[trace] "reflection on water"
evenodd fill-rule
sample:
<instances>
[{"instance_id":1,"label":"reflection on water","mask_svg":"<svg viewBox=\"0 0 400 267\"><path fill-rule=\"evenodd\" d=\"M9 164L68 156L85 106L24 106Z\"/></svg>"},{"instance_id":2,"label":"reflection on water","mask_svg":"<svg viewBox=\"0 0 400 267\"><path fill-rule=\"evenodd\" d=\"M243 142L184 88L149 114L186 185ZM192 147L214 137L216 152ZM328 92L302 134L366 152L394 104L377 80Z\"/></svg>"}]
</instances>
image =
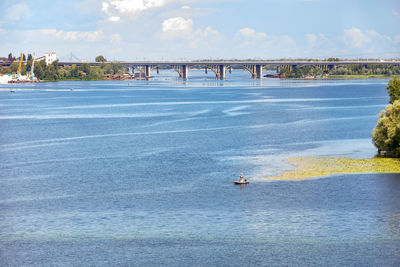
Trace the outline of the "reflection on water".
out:
<instances>
[{"instance_id":1,"label":"reflection on water","mask_svg":"<svg viewBox=\"0 0 400 267\"><path fill-rule=\"evenodd\" d=\"M214 79L210 73L206 79L201 71L191 70L189 81L183 81L166 71L150 81L128 82L71 82L7 85L0 86L0 236L1 263L13 266L47 265L59 266L82 265L86 266L233 265L362 265L399 266L400 242L400 174L356 174L299 182L266 182L258 178L277 174L292 167L285 159L289 157L343 155L355 158L369 158L377 152L369 139L378 114L388 102L384 80L353 81L251 80L247 73L235 71L224 81ZM232 183L241 172L252 181L248 185L236 186ZM12 94L9 88L24 89Z\"/></svg>"}]
</instances>

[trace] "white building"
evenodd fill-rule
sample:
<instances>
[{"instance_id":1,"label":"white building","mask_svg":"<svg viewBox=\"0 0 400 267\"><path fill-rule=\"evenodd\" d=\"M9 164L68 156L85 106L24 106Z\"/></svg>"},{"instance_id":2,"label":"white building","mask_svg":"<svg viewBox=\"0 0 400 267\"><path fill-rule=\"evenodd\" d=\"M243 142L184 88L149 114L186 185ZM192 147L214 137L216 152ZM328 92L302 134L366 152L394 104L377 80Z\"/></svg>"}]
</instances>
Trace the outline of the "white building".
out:
<instances>
[{"instance_id":1,"label":"white building","mask_svg":"<svg viewBox=\"0 0 400 267\"><path fill-rule=\"evenodd\" d=\"M46 65L48 65L57 60L57 57L55 52L51 52L53 53L46 53L45 55L45 59Z\"/></svg>"}]
</instances>

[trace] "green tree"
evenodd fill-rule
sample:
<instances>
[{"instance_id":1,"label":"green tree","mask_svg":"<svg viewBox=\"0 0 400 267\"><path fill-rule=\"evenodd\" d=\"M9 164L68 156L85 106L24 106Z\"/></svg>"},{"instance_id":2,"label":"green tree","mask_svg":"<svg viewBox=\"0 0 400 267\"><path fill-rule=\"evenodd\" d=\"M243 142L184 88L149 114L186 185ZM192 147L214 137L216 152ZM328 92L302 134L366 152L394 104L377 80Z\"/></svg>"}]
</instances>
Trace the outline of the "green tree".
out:
<instances>
[{"instance_id":1,"label":"green tree","mask_svg":"<svg viewBox=\"0 0 400 267\"><path fill-rule=\"evenodd\" d=\"M14 60L13 59L12 53L9 53L8 55L8 59L10 60Z\"/></svg>"},{"instance_id":2,"label":"green tree","mask_svg":"<svg viewBox=\"0 0 400 267\"><path fill-rule=\"evenodd\" d=\"M83 72L87 75L91 74L90 73L91 68L89 64L88 63L84 63L79 66L79 70Z\"/></svg>"},{"instance_id":3,"label":"green tree","mask_svg":"<svg viewBox=\"0 0 400 267\"><path fill-rule=\"evenodd\" d=\"M111 64L107 64L103 63L102 62L101 67L103 70L105 74L114 74L113 68L112 68Z\"/></svg>"},{"instance_id":4,"label":"green tree","mask_svg":"<svg viewBox=\"0 0 400 267\"><path fill-rule=\"evenodd\" d=\"M28 61L33 59L32 54L28 54L27 59Z\"/></svg>"},{"instance_id":5,"label":"green tree","mask_svg":"<svg viewBox=\"0 0 400 267\"><path fill-rule=\"evenodd\" d=\"M380 119L378 121L377 125L373 131L372 137L374 144L378 149L378 153L380 154L384 151L385 156L394 157L400 157L400 100L395 100L392 105L388 105L379 115Z\"/></svg>"},{"instance_id":6,"label":"green tree","mask_svg":"<svg viewBox=\"0 0 400 267\"><path fill-rule=\"evenodd\" d=\"M10 66L11 73L17 73L19 63L17 62L13 62Z\"/></svg>"},{"instance_id":7,"label":"green tree","mask_svg":"<svg viewBox=\"0 0 400 267\"><path fill-rule=\"evenodd\" d=\"M95 60L97 62L106 62L107 61L106 58L105 58L101 55L100 55L96 57Z\"/></svg>"},{"instance_id":8,"label":"green tree","mask_svg":"<svg viewBox=\"0 0 400 267\"><path fill-rule=\"evenodd\" d=\"M111 62L111 66L112 68L114 73L112 74L117 74L121 69L122 71L122 67L123 68L121 63L119 62L113 62L112 64Z\"/></svg>"},{"instance_id":9,"label":"green tree","mask_svg":"<svg viewBox=\"0 0 400 267\"><path fill-rule=\"evenodd\" d=\"M386 88L388 91L390 98L390 103L393 104L395 100L400 100L400 80L395 77L394 78L394 79L389 81L389 83L387 87Z\"/></svg>"},{"instance_id":10,"label":"green tree","mask_svg":"<svg viewBox=\"0 0 400 267\"><path fill-rule=\"evenodd\" d=\"M42 60L43 61L35 62L35 68L34 73L35 71L35 76L39 79L45 79L46 65L44 61Z\"/></svg>"}]
</instances>

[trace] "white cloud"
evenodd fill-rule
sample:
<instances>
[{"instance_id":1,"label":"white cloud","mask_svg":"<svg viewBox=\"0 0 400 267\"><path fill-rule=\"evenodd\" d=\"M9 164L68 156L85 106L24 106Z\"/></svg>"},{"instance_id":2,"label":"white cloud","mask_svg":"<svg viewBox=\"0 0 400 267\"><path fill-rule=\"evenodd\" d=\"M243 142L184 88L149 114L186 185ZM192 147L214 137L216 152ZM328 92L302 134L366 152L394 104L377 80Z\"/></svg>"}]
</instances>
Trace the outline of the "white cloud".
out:
<instances>
[{"instance_id":1,"label":"white cloud","mask_svg":"<svg viewBox=\"0 0 400 267\"><path fill-rule=\"evenodd\" d=\"M261 39L265 39L267 36L268 35L262 32L257 32L253 29L249 28L246 27L239 30L238 34L244 37L251 38Z\"/></svg>"},{"instance_id":2,"label":"white cloud","mask_svg":"<svg viewBox=\"0 0 400 267\"><path fill-rule=\"evenodd\" d=\"M290 36L286 35L269 35L263 32L258 32L251 28L246 27L239 30L236 35L236 41L237 45L233 48L236 50L240 57L251 58L257 58L274 57L274 58L295 56L297 52L297 46L295 41Z\"/></svg>"},{"instance_id":3,"label":"white cloud","mask_svg":"<svg viewBox=\"0 0 400 267\"><path fill-rule=\"evenodd\" d=\"M108 2L102 2L102 11L107 15L111 17L119 14L136 15L144 11L153 9L160 8L171 2L173 2L176 0L108 0Z\"/></svg>"},{"instance_id":4,"label":"white cloud","mask_svg":"<svg viewBox=\"0 0 400 267\"><path fill-rule=\"evenodd\" d=\"M191 37L192 35L193 21L190 19L186 19L182 17L178 17L174 18L171 18L163 21L162 25L162 29L161 38L165 40L170 40L178 37L183 38Z\"/></svg>"},{"instance_id":5,"label":"white cloud","mask_svg":"<svg viewBox=\"0 0 400 267\"><path fill-rule=\"evenodd\" d=\"M33 34L38 34L38 36L68 41L84 41L95 42L100 40L103 39L103 32L102 30L94 31L67 31L52 29L41 29L43 30L29 31Z\"/></svg>"},{"instance_id":6,"label":"white cloud","mask_svg":"<svg viewBox=\"0 0 400 267\"><path fill-rule=\"evenodd\" d=\"M193 20L179 17L163 20L161 32L160 31L157 36L163 40L168 41L168 46L172 48L177 50L182 49L186 50L190 48L191 49L205 49L203 48L211 49L218 47L217 42L221 37L218 31L209 26L208 26L203 29L194 27Z\"/></svg>"},{"instance_id":7,"label":"white cloud","mask_svg":"<svg viewBox=\"0 0 400 267\"><path fill-rule=\"evenodd\" d=\"M32 16L31 15L30 9L28 5L24 3L19 3L11 6L3 12L6 14L5 17L6 20L11 20L18 21L16 20L26 19Z\"/></svg>"},{"instance_id":8,"label":"white cloud","mask_svg":"<svg viewBox=\"0 0 400 267\"><path fill-rule=\"evenodd\" d=\"M103 2L102 5L102 11L106 13L107 14L109 14L109 5L110 7L109 3Z\"/></svg>"},{"instance_id":9,"label":"white cloud","mask_svg":"<svg viewBox=\"0 0 400 267\"><path fill-rule=\"evenodd\" d=\"M329 45L326 43L329 43L327 38L326 38L324 34L318 34L320 35L312 34L306 34L307 45L309 49L315 51L315 49L322 47L320 46Z\"/></svg>"},{"instance_id":10,"label":"white cloud","mask_svg":"<svg viewBox=\"0 0 400 267\"><path fill-rule=\"evenodd\" d=\"M371 42L371 38L366 34L362 33L360 29L353 27L353 28L344 30L344 37L343 37L346 44L352 48L361 48L365 45L363 44L369 43Z\"/></svg>"},{"instance_id":11,"label":"white cloud","mask_svg":"<svg viewBox=\"0 0 400 267\"><path fill-rule=\"evenodd\" d=\"M366 33L372 38L370 39L381 40L383 39L389 41L393 40L390 38L392 37L390 37L386 35L382 35L374 30L372 28L371 30L367 30Z\"/></svg>"},{"instance_id":12,"label":"white cloud","mask_svg":"<svg viewBox=\"0 0 400 267\"><path fill-rule=\"evenodd\" d=\"M122 38L120 34L112 34L109 39L111 43L115 44L119 44L121 42Z\"/></svg>"},{"instance_id":13,"label":"white cloud","mask_svg":"<svg viewBox=\"0 0 400 267\"><path fill-rule=\"evenodd\" d=\"M167 0L119 0L115 1L111 1L110 4L115 7L115 9L122 13L135 13L143 11L149 9L161 7L166 4Z\"/></svg>"},{"instance_id":14,"label":"white cloud","mask_svg":"<svg viewBox=\"0 0 400 267\"><path fill-rule=\"evenodd\" d=\"M307 34L306 36L309 48L310 47L315 47L317 44L318 37L314 34Z\"/></svg>"},{"instance_id":15,"label":"white cloud","mask_svg":"<svg viewBox=\"0 0 400 267\"><path fill-rule=\"evenodd\" d=\"M108 2L102 2L102 12L109 16L118 16L122 18L124 16L130 18L137 18L142 12L165 8L168 5L172 3L183 4L199 2L203 2L207 0L105 0ZM192 18L197 16L208 15L214 10L210 8L193 8L188 5L184 5L179 8L166 9L163 14L162 17L166 18L171 17L179 17Z\"/></svg>"},{"instance_id":16,"label":"white cloud","mask_svg":"<svg viewBox=\"0 0 400 267\"><path fill-rule=\"evenodd\" d=\"M392 10L392 13L395 17L400 18L400 14L395 10Z\"/></svg>"},{"instance_id":17,"label":"white cloud","mask_svg":"<svg viewBox=\"0 0 400 267\"><path fill-rule=\"evenodd\" d=\"M119 22L120 21L120 17L118 16L110 16L109 19L110 21L115 22Z\"/></svg>"}]
</instances>

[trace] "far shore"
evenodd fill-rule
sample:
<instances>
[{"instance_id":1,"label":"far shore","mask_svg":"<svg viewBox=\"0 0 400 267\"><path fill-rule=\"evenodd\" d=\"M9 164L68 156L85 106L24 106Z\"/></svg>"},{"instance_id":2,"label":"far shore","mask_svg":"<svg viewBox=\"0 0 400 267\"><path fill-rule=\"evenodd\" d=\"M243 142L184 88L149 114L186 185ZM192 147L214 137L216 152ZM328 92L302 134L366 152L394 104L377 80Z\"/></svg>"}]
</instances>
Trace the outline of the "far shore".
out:
<instances>
[{"instance_id":1,"label":"far shore","mask_svg":"<svg viewBox=\"0 0 400 267\"><path fill-rule=\"evenodd\" d=\"M339 80L344 79L348 80L355 79L391 79L395 77L398 77L398 75L393 75L389 76L383 75L330 75L328 76L321 77L307 78L278 78L276 79L287 80ZM72 78L73 79L69 79L47 80L42 80L39 82L52 82L73 81L78 81L82 82L89 81L129 81L133 82L137 80L133 79L129 80L108 79L106 78L98 79L87 79L89 80Z\"/></svg>"}]
</instances>

